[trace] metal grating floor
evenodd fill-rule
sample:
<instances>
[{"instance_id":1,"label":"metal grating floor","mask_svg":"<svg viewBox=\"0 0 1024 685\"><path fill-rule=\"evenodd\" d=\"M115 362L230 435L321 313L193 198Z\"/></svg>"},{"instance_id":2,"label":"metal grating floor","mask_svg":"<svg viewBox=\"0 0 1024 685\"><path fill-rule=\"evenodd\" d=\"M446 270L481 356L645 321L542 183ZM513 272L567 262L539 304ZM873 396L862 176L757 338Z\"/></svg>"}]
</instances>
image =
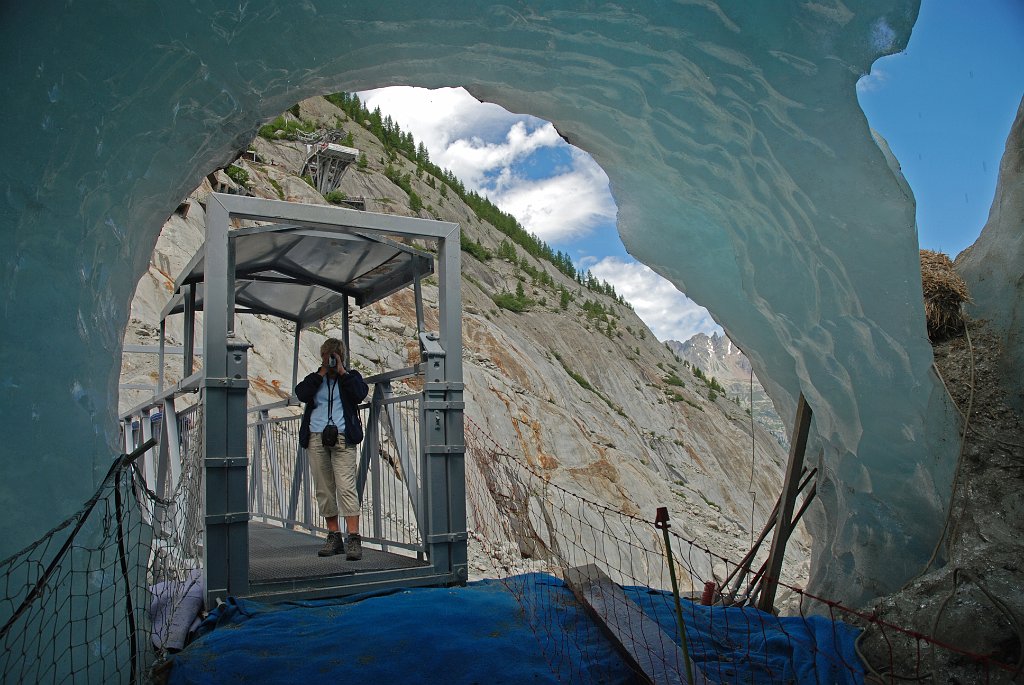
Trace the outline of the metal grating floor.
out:
<instances>
[{"instance_id":1,"label":"metal grating floor","mask_svg":"<svg viewBox=\"0 0 1024 685\"><path fill-rule=\"evenodd\" d=\"M317 552L323 545L325 539L305 532L287 529L251 520L248 525L250 550L249 573L251 582L267 582L297 580L355 574L360 572L427 567L428 563L414 558L373 549L363 543L363 558L359 561L347 561L344 554L327 557L318 557Z\"/></svg>"}]
</instances>

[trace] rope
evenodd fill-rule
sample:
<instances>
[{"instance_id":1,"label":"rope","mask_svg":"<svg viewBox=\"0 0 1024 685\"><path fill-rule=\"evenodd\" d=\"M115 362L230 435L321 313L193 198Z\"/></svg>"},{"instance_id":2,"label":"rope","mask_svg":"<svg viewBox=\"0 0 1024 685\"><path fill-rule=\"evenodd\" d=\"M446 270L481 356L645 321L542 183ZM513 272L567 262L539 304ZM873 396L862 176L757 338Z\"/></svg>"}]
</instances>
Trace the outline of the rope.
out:
<instances>
[{"instance_id":1,"label":"rope","mask_svg":"<svg viewBox=\"0 0 1024 685\"><path fill-rule=\"evenodd\" d=\"M965 324L964 329L969 351L970 371L969 399L967 409L964 415L964 425L961 437L951 491L950 502L945 515L942 529L928 561L922 571L904 585L903 589L925 574L934 562L944 542L951 519L963 463L967 435L970 429L970 420L973 407L975 388L975 362L973 348L968 328Z\"/></svg>"},{"instance_id":2,"label":"rope","mask_svg":"<svg viewBox=\"0 0 1024 685\"><path fill-rule=\"evenodd\" d=\"M1011 674L1014 679L1019 675L1024 664L1024 637L1022 633L1021 626L1015 614L1007 605L994 595L977 579L962 568L958 567L953 570L952 577L952 589L939 606L932 624L931 633L934 636L938 629L938 625L942 614L951 599L955 596L958 585L958 576L963 575L965 579L973 583L1008 620L1017 638L1019 656ZM934 666L936 656L934 651L932 655L933 671L938 671Z\"/></svg>"},{"instance_id":3,"label":"rope","mask_svg":"<svg viewBox=\"0 0 1024 685\"><path fill-rule=\"evenodd\" d=\"M535 505L544 509L543 518L548 524L544 533L563 550L544 559L556 570L578 560L583 539L593 543L585 552L587 562L596 561L612 573L626 576L621 583L658 587L659 567L650 567L639 577L615 562L620 558L648 559L649 550L656 545L656 538L643 532L653 532L651 522L642 520L630 513L614 510L583 495L566 490L519 456L513 455L467 417L467 463L486 463L500 469L516 486L488 484L488 488L510 494L518 492L522 497L513 505L518 512L532 511ZM800 597L800 612L802 617L805 601L813 601L827 608L834 621L837 613L866 624L879 632L890 645L888 670L892 674L898 658L918 663L918 676L887 676L896 679L922 679L920 645L928 645L933 650L943 650L987 673L992 667L1013 673L1018 666L1005 664L916 631L902 627L881 618L814 594L781 581L780 586L787 588ZM750 561L735 563L705 546L674 531L669 531L676 549L682 551L675 556L695 584L702 584L704 578L713 577L716 567L752 569ZM890 641L890 635L906 640L911 646L911 653L897 652ZM604 537L610 529L627 531L628 535L619 537L611 547ZM860 654L873 678L883 678L883 674L871 667ZM631 525L623 528L608 523L618 519ZM542 485L530 486L530 476L539 479ZM765 574L761 570L751 582L760 582ZM763 658L751 653L746 656L747 661ZM573 539L557 537L562 530ZM553 522L563 521L561 529L555 529ZM534 498L541 492L546 493L541 501ZM549 663L558 663L556 655L549 659ZM550 636L555 629L550 627L545 629ZM615 552L616 546L630 551ZM472 484L468 483L467 488L473 492ZM598 521L602 528L593 528ZM592 512L601 511L600 518Z\"/></svg>"}]
</instances>

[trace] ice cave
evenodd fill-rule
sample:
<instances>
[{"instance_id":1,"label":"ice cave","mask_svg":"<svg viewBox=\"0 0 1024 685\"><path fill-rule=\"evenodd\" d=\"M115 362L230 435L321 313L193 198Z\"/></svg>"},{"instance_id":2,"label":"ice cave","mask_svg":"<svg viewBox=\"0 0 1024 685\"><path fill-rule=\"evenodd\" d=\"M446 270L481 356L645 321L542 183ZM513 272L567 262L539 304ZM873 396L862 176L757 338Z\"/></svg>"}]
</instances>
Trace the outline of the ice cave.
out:
<instances>
[{"instance_id":1,"label":"ice cave","mask_svg":"<svg viewBox=\"0 0 1024 685\"><path fill-rule=\"evenodd\" d=\"M958 423L933 374L921 298L914 199L891 154L875 139L856 98L855 85L879 57L903 50L918 12L918 0L869 0L769 3L728 0L670 3L653 0L626 5L552 2L498 4L475 2L382 3L195 0L189 3L13 3L4 7L0 30L5 81L2 201L3 251L0 366L0 429L4 436L0 557L22 548L81 505L117 453L116 384L129 301L165 219L207 172L233 159L261 124L306 96L395 85L464 86L476 97L552 121L566 140L590 153L608 174L619 211L619 231L628 250L707 308L745 352L788 422L802 392L815 412L811 456L823 464L814 532L813 589L853 603L895 589L922 566L938 537L955 460Z\"/></svg>"}]
</instances>

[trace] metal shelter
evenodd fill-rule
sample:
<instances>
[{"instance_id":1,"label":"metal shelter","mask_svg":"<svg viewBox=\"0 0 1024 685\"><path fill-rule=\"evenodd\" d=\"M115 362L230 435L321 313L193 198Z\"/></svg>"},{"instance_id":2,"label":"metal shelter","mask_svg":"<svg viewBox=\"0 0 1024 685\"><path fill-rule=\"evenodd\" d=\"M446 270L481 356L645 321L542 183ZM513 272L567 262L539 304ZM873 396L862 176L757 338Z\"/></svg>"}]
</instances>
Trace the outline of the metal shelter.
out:
<instances>
[{"instance_id":1,"label":"metal shelter","mask_svg":"<svg viewBox=\"0 0 1024 685\"><path fill-rule=\"evenodd\" d=\"M208 198L205 243L175 281L173 295L161 314L159 384L153 399L122 415L126 447L160 432L161 442L143 461L147 484L162 494L181 478L184 446L202 439L203 540L197 541L208 607L229 595L274 599L335 596L395 585L436 585L460 583L467 579L459 226L452 223L215 193ZM316 559L311 533L323 530L313 510L308 465L296 441L298 416L285 410L284 418L271 418L269 412L299 405L296 397L260 407L247 408L247 345L235 336L235 316L245 313L271 315L296 323L291 388L297 382L301 331L340 312L345 348L349 355L349 303L365 306L409 286L415 294L420 363L365 378L373 394L361 408L366 437L360 447L358 489L366 510L364 541L369 543L364 563ZM183 381L164 388L167 318L184 314ZM425 331L421 279L434 273L435 255L409 245L416 239L436 249L439 331ZM202 311L202 368L193 374L197 313ZM422 391L396 397L391 382L410 377ZM199 403L182 409L174 400L198 393ZM158 538L162 522L152 521Z\"/></svg>"}]
</instances>

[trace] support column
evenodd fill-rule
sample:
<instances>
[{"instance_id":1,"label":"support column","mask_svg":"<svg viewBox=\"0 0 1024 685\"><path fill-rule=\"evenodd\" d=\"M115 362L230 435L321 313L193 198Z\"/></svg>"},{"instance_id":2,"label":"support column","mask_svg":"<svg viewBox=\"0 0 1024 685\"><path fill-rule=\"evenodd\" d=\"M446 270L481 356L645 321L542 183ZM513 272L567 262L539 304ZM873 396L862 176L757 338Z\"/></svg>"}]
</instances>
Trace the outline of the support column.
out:
<instances>
[{"instance_id":1,"label":"support column","mask_svg":"<svg viewBox=\"0 0 1024 685\"><path fill-rule=\"evenodd\" d=\"M248 595L248 521L246 424L248 380L247 375L247 344L235 340L228 332L233 329L233 285L234 277L228 231L229 214L214 194L208 205L206 232L206 262L204 292L204 353L203 388L205 475L204 505L205 519L204 568L207 609L229 595Z\"/></svg>"},{"instance_id":2,"label":"support column","mask_svg":"<svg viewBox=\"0 0 1024 685\"><path fill-rule=\"evenodd\" d=\"M439 335L423 334L419 337L423 351L425 380L421 417L422 443L424 451L424 485L426 493L425 538L430 562L438 571L451 573L454 582L466 582L468 575L468 554L467 549L463 380L462 366L461 293L461 258L458 226L450 234L439 240Z\"/></svg>"}]
</instances>

